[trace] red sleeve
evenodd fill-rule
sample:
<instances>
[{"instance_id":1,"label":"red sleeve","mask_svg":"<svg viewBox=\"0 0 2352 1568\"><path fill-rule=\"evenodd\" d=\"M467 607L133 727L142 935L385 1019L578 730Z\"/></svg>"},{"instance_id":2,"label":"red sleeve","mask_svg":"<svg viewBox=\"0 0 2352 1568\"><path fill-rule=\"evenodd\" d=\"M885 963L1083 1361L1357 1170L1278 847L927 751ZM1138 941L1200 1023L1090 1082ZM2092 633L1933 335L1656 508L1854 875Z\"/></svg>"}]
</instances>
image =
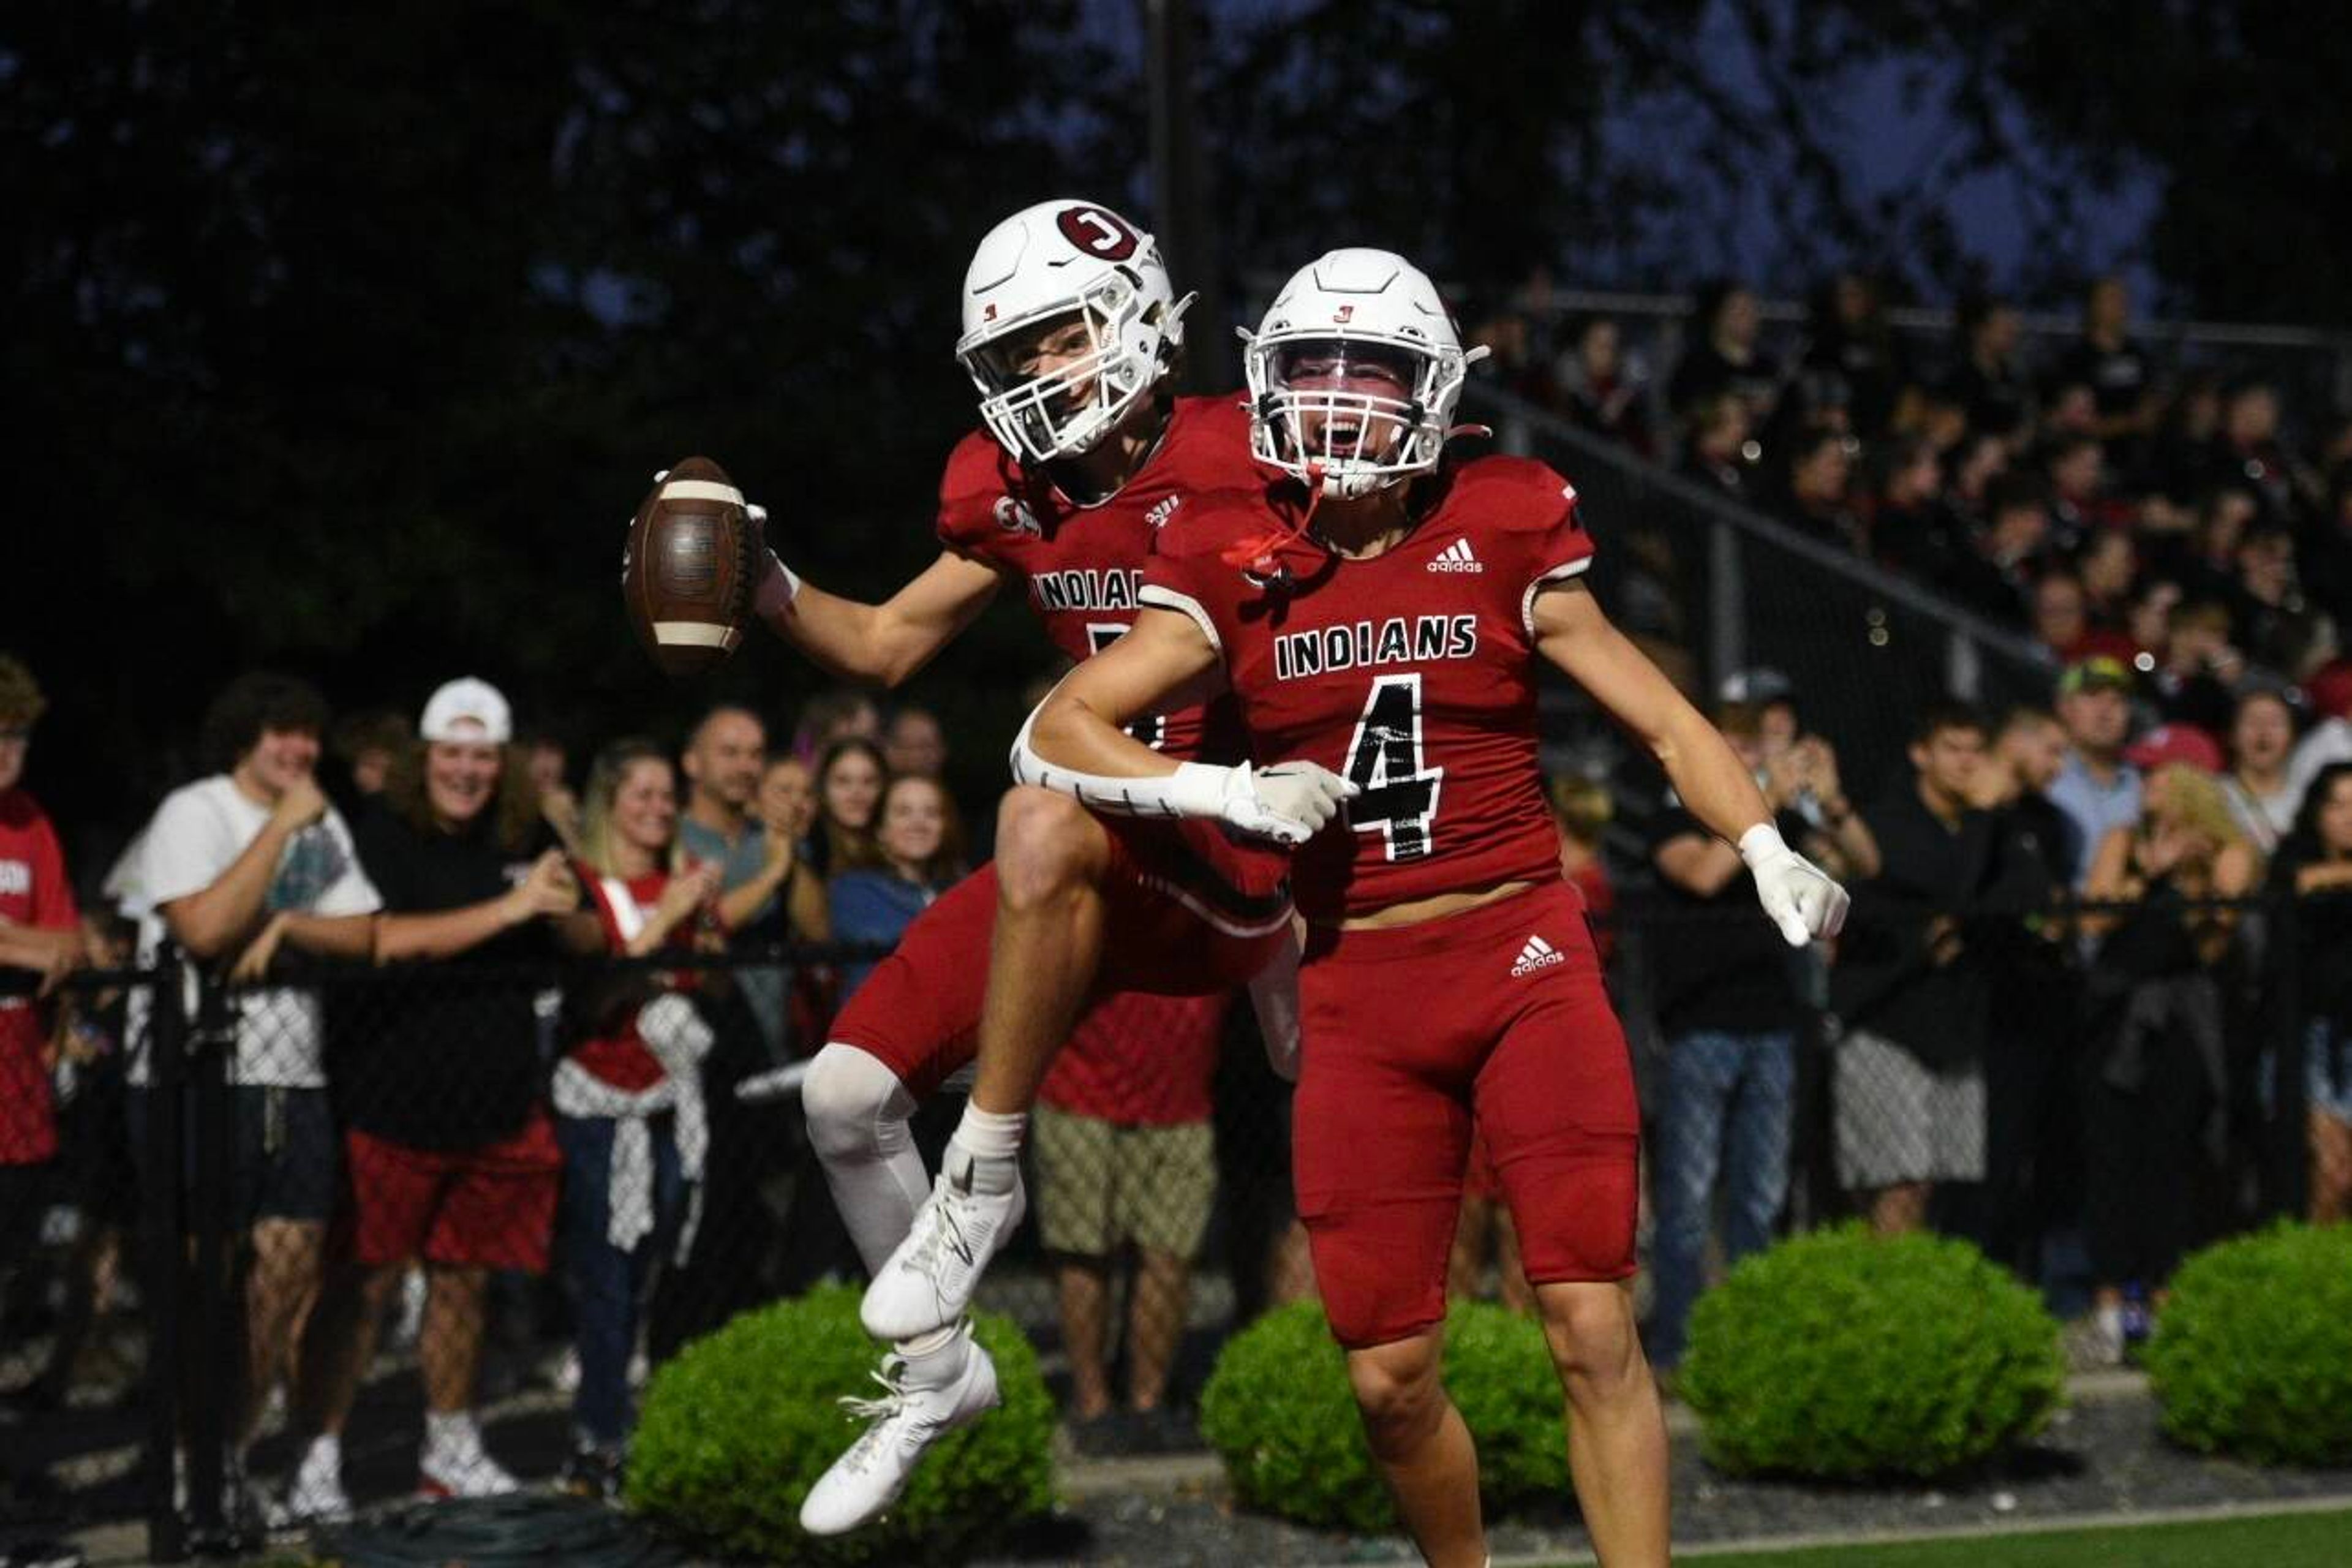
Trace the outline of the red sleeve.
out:
<instances>
[{"instance_id":1,"label":"red sleeve","mask_svg":"<svg viewBox=\"0 0 2352 1568\"><path fill-rule=\"evenodd\" d=\"M935 531L942 545L960 553L993 563L1003 541L1024 531L1035 531L1035 520L1016 498L1020 476L1003 448L984 430L968 433L952 449L941 477Z\"/></svg>"},{"instance_id":2,"label":"red sleeve","mask_svg":"<svg viewBox=\"0 0 2352 1568\"><path fill-rule=\"evenodd\" d=\"M1480 515L1491 515L1514 540L1512 587L1518 593L1520 626L1533 640L1532 611L1537 594L1545 584L1576 578L1591 568L1595 543L1582 525L1575 486L1546 464L1529 459L1498 457L1478 460L1473 469L1481 470L1476 505Z\"/></svg>"},{"instance_id":3,"label":"red sleeve","mask_svg":"<svg viewBox=\"0 0 2352 1568\"><path fill-rule=\"evenodd\" d=\"M1138 602L1142 605L1177 611L1190 616L1220 651L1229 648L1243 597L1258 592L1225 553L1241 541L1265 532L1275 524L1271 516L1255 515L1244 507L1196 503L1196 510L1155 540L1152 552L1147 559Z\"/></svg>"},{"instance_id":4,"label":"red sleeve","mask_svg":"<svg viewBox=\"0 0 2352 1568\"><path fill-rule=\"evenodd\" d=\"M40 929L65 930L79 927L79 918L58 839L46 814L34 819L32 923Z\"/></svg>"}]
</instances>

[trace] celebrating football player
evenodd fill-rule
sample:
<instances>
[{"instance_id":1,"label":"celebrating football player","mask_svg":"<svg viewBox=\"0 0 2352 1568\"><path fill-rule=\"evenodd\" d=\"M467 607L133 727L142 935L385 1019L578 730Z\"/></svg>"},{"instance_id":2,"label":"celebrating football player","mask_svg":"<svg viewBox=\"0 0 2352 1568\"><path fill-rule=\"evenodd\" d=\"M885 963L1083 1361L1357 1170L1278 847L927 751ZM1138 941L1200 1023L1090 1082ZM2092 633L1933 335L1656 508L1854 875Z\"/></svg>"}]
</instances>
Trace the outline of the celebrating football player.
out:
<instances>
[{"instance_id":1,"label":"celebrating football player","mask_svg":"<svg viewBox=\"0 0 2352 1568\"><path fill-rule=\"evenodd\" d=\"M1297 850L1292 871L1308 934L1298 980L1303 1040L1294 1121L1297 1196L1334 1334L1343 1345L1370 1449L1426 1561L1442 1568L1481 1563L1485 1553L1473 1442L1439 1381L1444 1279L1474 1113L1504 1186L1570 1409L1570 1468L1601 1563L1664 1565L1668 1538L1666 1435L1624 1282L1634 1270L1638 1116L1630 1064L1575 891L1559 875L1556 835L1536 767L1536 660L1562 668L1649 746L1694 814L1743 854L1767 913L1793 945L1838 930L1846 894L1780 840L1756 785L1723 738L1605 617L1582 581L1593 555L1571 486L1541 463L1501 456L1449 463L1443 451L1469 359L1430 280L1396 255L1350 248L1327 254L1287 283L1245 353L1256 455L1289 477L1256 493L1197 503L1182 531L1160 540L1132 633L1061 682L1015 743L1016 773L1102 810L1235 818L1218 774L1137 745L1121 728L1175 692L1230 691L1258 754L1335 779L1345 816Z\"/></svg>"},{"instance_id":2,"label":"celebrating football player","mask_svg":"<svg viewBox=\"0 0 2352 1568\"><path fill-rule=\"evenodd\" d=\"M869 1426L809 1493L801 1521L814 1534L855 1529L896 1500L927 1446L997 1404L995 1373L963 1319L971 1280L1024 1212L1015 1158L1036 1082L1089 998L1120 989L1202 994L1252 981L1272 1052L1296 1050L1295 958L1284 849L1237 842L1213 822L1100 820L1059 794L1016 788L1000 808L995 860L932 903L847 1005L809 1068L802 1090L812 1138L847 1229L878 1282L866 1307L867 1328L890 1342L877 1400L853 1402ZM1205 491L1265 481L1253 462L1240 396L1175 398L1164 385L1181 345L1182 311L1151 237L1097 203L1061 199L1017 212L983 237L965 278L959 358L979 388L984 425L952 450L940 487L938 559L884 604L858 604L820 590L765 552L755 607L765 624L832 672L896 685L927 664L1008 584L1021 587L1062 652L1083 661L1129 629L1151 539ZM1184 706L1138 723L1146 742L1177 759L1240 758L1241 732L1229 703ZM933 1191L908 1126L918 1101L992 1045ZM1258 824L1297 838L1311 805ZM1247 768L1217 769L1243 802L1256 800Z\"/></svg>"}]
</instances>

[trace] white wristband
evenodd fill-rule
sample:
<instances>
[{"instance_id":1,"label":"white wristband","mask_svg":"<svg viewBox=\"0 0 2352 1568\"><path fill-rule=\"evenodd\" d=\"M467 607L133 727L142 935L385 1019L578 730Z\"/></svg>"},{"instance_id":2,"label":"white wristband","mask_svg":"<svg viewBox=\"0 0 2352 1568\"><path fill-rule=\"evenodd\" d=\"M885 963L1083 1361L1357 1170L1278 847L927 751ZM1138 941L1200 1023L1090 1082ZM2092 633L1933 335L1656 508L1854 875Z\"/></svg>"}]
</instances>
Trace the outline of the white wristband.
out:
<instances>
[{"instance_id":1,"label":"white wristband","mask_svg":"<svg viewBox=\"0 0 2352 1568\"><path fill-rule=\"evenodd\" d=\"M1789 847L1774 824L1769 820L1751 826L1739 838L1737 847L1744 862L1752 873L1766 860L1790 854Z\"/></svg>"}]
</instances>

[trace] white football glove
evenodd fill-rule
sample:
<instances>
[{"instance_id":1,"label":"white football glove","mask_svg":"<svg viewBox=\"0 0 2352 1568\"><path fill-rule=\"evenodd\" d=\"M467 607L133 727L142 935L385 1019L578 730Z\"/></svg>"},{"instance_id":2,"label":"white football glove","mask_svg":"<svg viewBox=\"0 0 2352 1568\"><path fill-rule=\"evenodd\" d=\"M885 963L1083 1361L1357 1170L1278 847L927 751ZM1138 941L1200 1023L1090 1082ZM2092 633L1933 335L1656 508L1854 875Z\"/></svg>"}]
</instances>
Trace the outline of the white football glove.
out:
<instances>
[{"instance_id":1,"label":"white football glove","mask_svg":"<svg viewBox=\"0 0 2352 1568\"><path fill-rule=\"evenodd\" d=\"M1743 835L1738 847L1753 878L1761 907L1791 947L1804 947L1813 939L1835 936L1842 928L1850 901L1846 890L1804 857L1789 847L1775 826L1769 822L1757 825Z\"/></svg>"},{"instance_id":2,"label":"white football glove","mask_svg":"<svg viewBox=\"0 0 2352 1568\"><path fill-rule=\"evenodd\" d=\"M1218 817L1242 832L1292 847L1304 843L1336 817L1342 804L1359 794L1358 786L1318 764L1304 761L1292 761L1253 772L1244 765L1226 768L1217 805Z\"/></svg>"}]
</instances>

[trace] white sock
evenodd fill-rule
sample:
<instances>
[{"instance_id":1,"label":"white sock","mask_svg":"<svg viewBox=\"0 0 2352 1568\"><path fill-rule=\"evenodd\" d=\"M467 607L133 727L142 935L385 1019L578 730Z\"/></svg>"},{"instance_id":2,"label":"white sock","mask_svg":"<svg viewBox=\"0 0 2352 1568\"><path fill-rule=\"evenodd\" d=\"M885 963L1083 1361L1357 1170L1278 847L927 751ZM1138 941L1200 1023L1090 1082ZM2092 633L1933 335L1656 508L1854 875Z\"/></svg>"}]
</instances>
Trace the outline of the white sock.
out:
<instances>
[{"instance_id":1,"label":"white sock","mask_svg":"<svg viewBox=\"0 0 2352 1568\"><path fill-rule=\"evenodd\" d=\"M961 1321L898 1343L892 1348L906 1365L908 1381L922 1385L940 1385L950 1381L961 1371L968 1352L969 1337L967 1322Z\"/></svg>"},{"instance_id":2,"label":"white sock","mask_svg":"<svg viewBox=\"0 0 2352 1568\"><path fill-rule=\"evenodd\" d=\"M975 1191L996 1193L1010 1191L1017 1174L1015 1166L1024 1137L1028 1119L1026 1112L991 1113L969 1102L950 1144L948 1163L952 1169L956 1153L961 1152L969 1164L971 1184ZM966 1173L957 1169L954 1173L961 1181Z\"/></svg>"},{"instance_id":3,"label":"white sock","mask_svg":"<svg viewBox=\"0 0 2352 1568\"><path fill-rule=\"evenodd\" d=\"M320 1468L325 1468L339 1474L341 1462L340 1438L337 1435L322 1433L313 1437L299 1465L299 1469L306 1472Z\"/></svg>"},{"instance_id":4,"label":"white sock","mask_svg":"<svg viewBox=\"0 0 2352 1568\"><path fill-rule=\"evenodd\" d=\"M801 1090L810 1137L839 1213L869 1274L878 1272L911 1226L915 1213L929 1191L929 1178L911 1137L909 1121L917 1104L889 1067L860 1047L835 1041L825 1046L811 1061Z\"/></svg>"},{"instance_id":5,"label":"white sock","mask_svg":"<svg viewBox=\"0 0 2352 1568\"><path fill-rule=\"evenodd\" d=\"M425 1416L425 1446L429 1451L439 1452L478 1446L479 1438L472 1411L441 1413L428 1410Z\"/></svg>"}]
</instances>

